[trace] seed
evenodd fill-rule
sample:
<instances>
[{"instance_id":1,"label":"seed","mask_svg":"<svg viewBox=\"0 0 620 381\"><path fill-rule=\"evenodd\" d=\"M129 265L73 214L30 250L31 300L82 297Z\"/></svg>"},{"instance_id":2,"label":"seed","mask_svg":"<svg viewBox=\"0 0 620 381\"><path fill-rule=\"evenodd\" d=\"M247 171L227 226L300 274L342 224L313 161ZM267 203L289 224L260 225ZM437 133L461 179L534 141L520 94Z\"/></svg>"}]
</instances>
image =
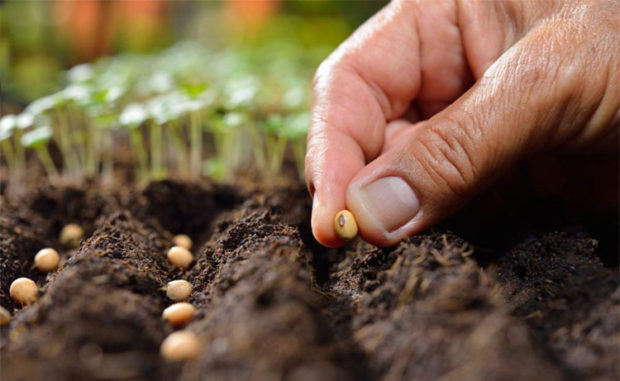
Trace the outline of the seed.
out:
<instances>
[{"instance_id":1,"label":"seed","mask_svg":"<svg viewBox=\"0 0 620 381\"><path fill-rule=\"evenodd\" d=\"M188 267L193 260L193 256L190 251L185 248L178 246L174 246L168 251L167 255L169 262L173 265L184 269Z\"/></svg>"},{"instance_id":2,"label":"seed","mask_svg":"<svg viewBox=\"0 0 620 381\"><path fill-rule=\"evenodd\" d=\"M84 230L79 225L71 223L64 226L60 233L59 238L61 245L71 248L75 248L79 246L80 242L84 235Z\"/></svg>"},{"instance_id":3,"label":"seed","mask_svg":"<svg viewBox=\"0 0 620 381\"><path fill-rule=\"evenodd\" d=\"M161 345L160 351L162 356L169 361L179 361L195 359L199 355L200 349L200 344L197 337L193 332L184 330L180 331L174 332L164 339Z\"/></svg>"},{"instance_id":4,"label":"seed","mask_svg":"<svg viewBox=\"0 0 620 381\"><path fill-rule=\"evenodd\" d=\"M192 241L190 237L184 234L179 234L173 237L173 243L177 246L183 247L184 248L188 250L191 250L192 246Z\"/></svg>"},{"instance_id":5,"label":"seed","mask_svg":"<svg viewBox=\"0 0 620 381\"><path fill-rule=\"evenodd\" d=\"M3 326L9 323L11 319L11 315L9 311L3 307L1 305L0 308L0 326Z\"/></svg>"},{"instance_id":6,"label":"seed","mask_svg":"<svg viewBox=\"0 0 620 381\"><path fill-rule=\"evenodd\" d=\"M22 277L13 281L10 287L9 293L11 297L17 302L23 305L29 304L33 302L37 299L38 295L38 288L35 282L28 278Z\"/></svg>"},{"instance_id":7,"label":"seed","mask_svg":"<svg viewBox=\"0 0 620 381\"><path fill-rule=\"evenodd\" d=\"M165 309L162 314L162 318L168 321L171 325L176 326L180 326L185 324L193 320L196 309L194 306L189 303L185 302L182 302L173 304Z\"/></svg>"},{"instance_id":8,"label":"seed","mask_svg":"<svg viewBox=\"0 0 620 381\"><path fill-rule=\"evenodd\" d=\"M192 285L188 281L184 280L175 280L168 283L166 289L166 293L169 298L174 301L182 301L187 299L190 295L192 291Z\"/></svg>"},{"instance_id":9,"label":"seed","mask_svg":"<svg viewBox=\"0 0 620 381\"><path fill-rule=\"evenodd\" d=\"M51 248L44 248L37 253L34 258L34 262L35 266L39 271L44 272L50 272L56 270L58 266L59 262L59 255L57 251Z\"/></svg>"},{"instance_id":10,"label":"seed","mask_svg":"<svg viewBox=\"0 0 620 381\"><path fill-rule=\"evenodd\" d=\"M339 238L344 241L348 241L356 237L358 233L358 229L357 224L354 217L350 211L346 210L342 210L337 213L334 219L334 227L335 231Z\"/></svg>"}]
</instances>

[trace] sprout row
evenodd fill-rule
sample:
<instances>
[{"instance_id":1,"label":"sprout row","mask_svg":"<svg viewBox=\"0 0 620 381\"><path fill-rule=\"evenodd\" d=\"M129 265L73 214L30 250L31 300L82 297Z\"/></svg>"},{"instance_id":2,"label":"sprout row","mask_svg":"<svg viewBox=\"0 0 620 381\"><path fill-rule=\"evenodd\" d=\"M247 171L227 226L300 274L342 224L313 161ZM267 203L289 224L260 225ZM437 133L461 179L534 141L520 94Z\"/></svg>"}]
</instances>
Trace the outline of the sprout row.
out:
<instances>
[{"instance_id":1,"label":"sprout row","mask_svg":"<svg viewBox=\"0 0 620 381\"><path fill-rule=\"evenodd\" d=\"M104 180L112 177L120 148L128 149L131 154L135 178L145 181L175 176L194 178L207 175L219 180L228 179L241 169L254 168L265 179L271 179L279 173L288 151L302 174L306 130L309 123L309 79L317 59L317 54L292 45L268 46L247 51L240 48L214 52L195 44L183 43L155 55L124 55L74 67L66 73L67 86L59 92L34 101L20 115L5 115L0 120L0 145L9 175L9 184L20 184L26 176L27 160L35 156L50 178L90 179L102 175Z\"/></svg>"}]
</instances>

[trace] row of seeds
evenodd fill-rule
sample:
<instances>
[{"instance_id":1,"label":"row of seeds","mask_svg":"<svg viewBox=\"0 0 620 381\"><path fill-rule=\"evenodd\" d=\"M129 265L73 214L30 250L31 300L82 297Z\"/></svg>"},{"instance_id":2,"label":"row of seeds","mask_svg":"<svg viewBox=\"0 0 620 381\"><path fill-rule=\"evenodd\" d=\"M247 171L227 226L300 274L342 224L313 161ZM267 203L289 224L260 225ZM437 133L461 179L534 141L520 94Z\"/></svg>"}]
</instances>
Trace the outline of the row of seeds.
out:
<instances>
[{"instance_id":1,"label":"row of seeds","mask_svg":"<svg viewBox=\"0 0 620 381\"><path fill-rule=\"evenodd\" d=\"M187 280L175 280L168 283L166 289L166 293L169 298L176 302L165 309L162 314L162 318L175 327L181 327L193 320L196 310L194 306L186 301L192 293L192 286ZM200 346L198 338L193 332L186 330L180 330L174 332L165 338L161 345L160 351L162 356L169 361L178 361L195 359L200 354ZM174 237L173 241L176 245L168 250L167 257L171 264L182 269L187 269L194 259L190 250L192 246L192 240L187 236L181 234Z\"/></svg>"},{"instance_id":2,"label":"row of seeds","mask_svg":"<svg viewBox=\"0 0 620 381\"><path fill-rule=\"evenodd\" d=\"M193 320L196 310L195 306L185 301L191 296L192 286L187 280L173 280L166 285L166 294L168 298L175 302L163 311L162 318L175 327L181 327ZM169 335L161 344L161 353L164 358L171 361L189 360L197 357L200 351L200 347L198 339L192 331L180 330ZM14 280L10 286L9 293L10 297L22 306L29 305L38 299L39 289L34 281L26 277L21 277ZM172 265L186 270L194 259L190 251L192 242L188 236L181 234L174 237L173 241L176 245L168 250L167 257ZM60 257L58 251L52 248L43 248L34 257L34 267L43 274L55 271L59 267ZM65 247L76 248L79 244L84 235L84 230L77 224L68 224L61 231L59 241ZM5 308L0 305L0 327L11 322L11 313Z\"/></svg>"}]
</instances>

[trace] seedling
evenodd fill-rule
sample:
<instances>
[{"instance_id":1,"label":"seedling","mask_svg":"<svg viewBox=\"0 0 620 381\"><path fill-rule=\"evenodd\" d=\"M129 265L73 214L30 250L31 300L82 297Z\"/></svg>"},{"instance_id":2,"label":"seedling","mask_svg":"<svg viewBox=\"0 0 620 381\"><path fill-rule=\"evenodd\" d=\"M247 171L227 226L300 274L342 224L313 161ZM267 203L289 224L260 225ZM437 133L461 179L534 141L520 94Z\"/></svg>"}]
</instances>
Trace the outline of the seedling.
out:
<instances>
[{"instance_id":1,"label":"seedling","mask_svg":"<svg viewBox=\"0 0 620 381\"><path fill-rule=\"evenodd\" d=\"M0 307L0 326L3 326L11 322L11 315L9 311L3 307L1 305Z\"/></svg>"},{"instance_id":2,"label":"seedling","mask_svg":"<svg viewBox=\"0 0 620 381\"><path fill-rule=\"evenodd\" d=\"M19 163L20 159L16 153L11 140L12 137L17 125L15 115L4 115L0 120L0 145L8 166L9 176L9 181L11 182L15 181L20 171L20 167L25 163Z\"/></svg>"},{"instance_id":3,"label":"seedling","mask_svg":"<svg viewBox=\"0 0 620 381\"><path fill-rule=\"evenodd\" d=\"M188 268L193 260L193 256L190 251L185 248L178 246L174 246L168 250L167 257L170 263L174 266L184 269Z\"/></svg>"},{"instance_id":4,"label":"seedling","mask_svg":"<svg viewBox=\"0 0 620 381\"><path fill-rule=\"evenodd\" d=\"M21 137L20 142L23 147L31 149L35 151L45 170L48 176L54 179L59 177L59 173L52 159L47 146L52 136L52 130L50 126L45 124L36 127L32 130L27 132Z\"/></svg>"},{"instance_id":5,"label":"seedling","mask_svg":"<svg viewBox=\"0 0 620 381\"><path fill-rule=\"evenodd\" d=\"M358 233L358 227L354 217L352 213L347 210L342 210L337 213L334 219L334 228L336 233L341 240L345 241L349 241L356 237Z\"/></svg>"},{"instance_id":6,"label":"seedling","mask_svg":"<svg viewBox=\"0 0 620 381\"><path fill-rule=\"evenodd\" d=\"M22 305L27 305L37 300L38 296L38 288L35 282L30 279L25 277L21 277L13 281L10 287L9 292L11 298Z\"/></svg>"},{"instance_id":7,"label":"seedling","mask_svg":"<svg viewBox=\"0 0 620 381\"><path fill-rule=\"evenodd\" d=\"M46 248L41 250L35 255L34 260L34 264L38 271L46 273L54 271L58 268L59 260L59 255L57 251L51 248Z\"/></svg>"},{"instance_id":8,"label":"seedling","mask_svg":"<svg viewBox=\"0 0 620 381\"><path fill-rule=\"evenodd\" d=\"M186 324L193 320L196 309L194 306L189 303L185 302L180 302L172 305L168 307L164 310L162 314L162 318L170 324L174 326L181 326Z\"/></svg>"},{"instance_id":9,"label":"seedling","mask_svg":"<svg viewBox=\"0 0 620 381\"><path fill-rule=\"evenodd\" d=\"M200 344L196 334L190 331L182 330L183 331L178 331L171 334L162 342L160 350L162 356L169 361L181 361L192 360L198 357L200 353Z\"/></svg>"},{"instance_id":10,"label":"seedling","mask_svg":"<svg viewBox=\"0 0 620 381\"><path fill-rule=\"evenodd\" d=\"M147 178L149 165L148 154L144 143L141 126L150 118L144 105L133 103L125 107L119 118L119 124L127 130L129 135L132 147L132 151L136 156L138 178L143 180Z\"/></svg>"},{"instance_id":11,"label":"seedling","mask_svg":"<svg viewBox=\"0 0 620 381\"><path fill-rule=\"evenodd\" d=\"M192 290L192 284L184 280L175 280L168 283L166 287L166 293L169 298L174 301L182 301L188 299L191 294Z\"/></svg>"},{"instance_id":12,"label":"seedling","mask_svg":"<svg viewBox=\"0 0 620 381\"><path fill-rule=\"evenodd\" d=\"M182 247L188 250L191 250L192 246L192 241L190 237L184 234L179 234L175 236L172 238L174 245Z\"/></svg>"}]
</instances>

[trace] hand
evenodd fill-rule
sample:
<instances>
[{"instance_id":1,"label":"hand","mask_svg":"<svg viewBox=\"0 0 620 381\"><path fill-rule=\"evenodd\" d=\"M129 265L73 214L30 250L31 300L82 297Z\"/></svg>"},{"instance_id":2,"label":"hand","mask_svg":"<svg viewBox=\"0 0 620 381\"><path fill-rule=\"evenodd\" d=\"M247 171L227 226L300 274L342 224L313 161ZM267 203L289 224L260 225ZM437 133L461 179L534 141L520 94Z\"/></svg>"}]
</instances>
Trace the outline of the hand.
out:
<instances>
[{"instance_id":1,"label":"hand","mask_svg":"<svg viewBox=\"0 0 620 381\"><path fill-rule=\"evenodd\" d=\"M436 0L420 1L404 0L393 2L364 24L319 67L314 82L314 95L306 161L306 177L313 200L312 227L315 237L326 246L343 245L333 231L333 218L340 209L348 208L356 217L363 239L381 246L392 245L409 235L420 232L454 212L508 169L529 158L536 165L536 155L608 153L617 164L620 96L620 3L616 1L482 1Z\"/></svg>"}]
</instances>

